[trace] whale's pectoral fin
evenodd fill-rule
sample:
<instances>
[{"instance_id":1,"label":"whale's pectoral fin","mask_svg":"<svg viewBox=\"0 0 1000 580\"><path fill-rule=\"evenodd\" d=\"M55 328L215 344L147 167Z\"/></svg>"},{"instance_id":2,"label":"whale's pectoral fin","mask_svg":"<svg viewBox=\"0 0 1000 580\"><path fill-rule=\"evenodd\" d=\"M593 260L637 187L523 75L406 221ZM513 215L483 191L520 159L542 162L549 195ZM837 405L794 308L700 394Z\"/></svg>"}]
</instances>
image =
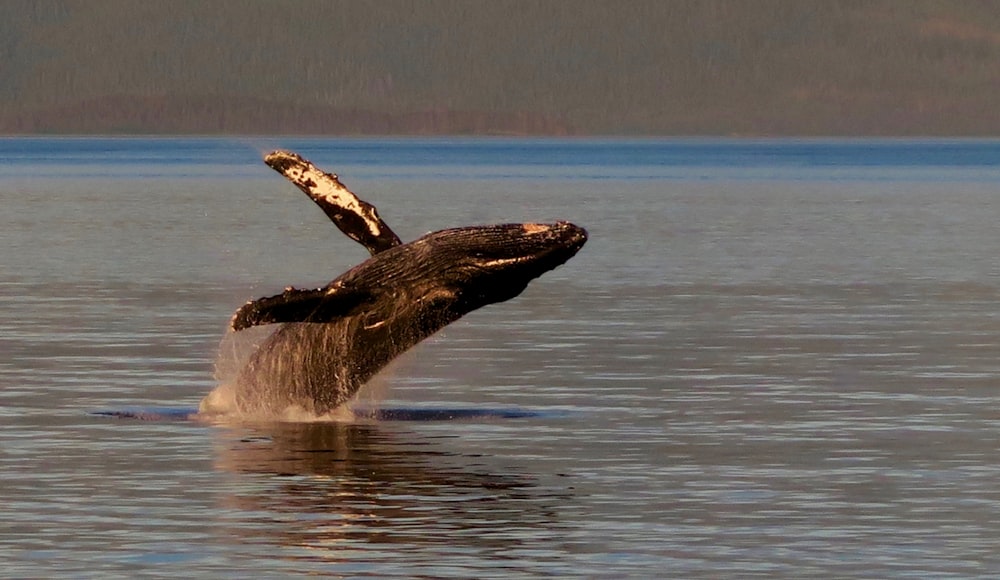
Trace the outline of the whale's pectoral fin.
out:
<instances>
[{"instance_id":1,"label":"whale's pectoral fin","mask_svg":"<svg viewBox=\"0 0 1000 580\"><path fill-rule=\"evenodd\" d=\"M289 287L281 294L250 301L235 312L230 325L235 332L254 326L273 323L300 322L329 322L335 318L352 314L357 308L373 301L375 297L369 292L351 289L340 286L334 286L323 288L306 290Z\"/></svg>"},{"instance_id":2,"label":"whale's pectoral fin","mask_svg":"<svg viewBox=\"0 0 1000 580\"><path fill-rule=\"evenodd\" d=\"M375 207L359 198L340 182L336 174L323 172L310 162L295 153L277 150L265 156L265 163L288 179L315 202L343 233L366 247L372 255L401 244L400 239L379 216Z\"/></svg>"}]
</instances>

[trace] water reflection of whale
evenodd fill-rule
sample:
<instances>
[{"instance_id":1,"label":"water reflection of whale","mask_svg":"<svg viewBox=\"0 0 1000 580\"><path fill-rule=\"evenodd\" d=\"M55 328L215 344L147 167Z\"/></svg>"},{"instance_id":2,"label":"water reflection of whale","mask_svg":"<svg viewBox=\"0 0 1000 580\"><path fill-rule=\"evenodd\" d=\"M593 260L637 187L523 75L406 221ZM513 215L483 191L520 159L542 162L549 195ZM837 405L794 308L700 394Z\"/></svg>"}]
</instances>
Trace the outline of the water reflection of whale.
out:
<instances>
[{"instance_id":1,"label":"water reflection of whale","mask_svg":"<svg viewBox=\"0 0 1000 580\"><path fill-rule=\"evenodd\" d=\"M323 423L276 423L257 430L216 430L216 466L223 471L242 475L222 497L223 507L241 521L232 521L228 528L241 543L277 543L288 558L377 563L389 570L395 561L413 571L413 558L431 558L425 565L434 566L434 556L464 554L511 560L504 569L526 572L514 554L541 545L551 545L565 534L557 519L558 506L565 504L567 489L546 485L497 458L441 450L434 439L415 433L401 423ZM419 551L405 549L420 546ZM532 558L532 567L540 561Z\"/></svg>"}]
</instances>

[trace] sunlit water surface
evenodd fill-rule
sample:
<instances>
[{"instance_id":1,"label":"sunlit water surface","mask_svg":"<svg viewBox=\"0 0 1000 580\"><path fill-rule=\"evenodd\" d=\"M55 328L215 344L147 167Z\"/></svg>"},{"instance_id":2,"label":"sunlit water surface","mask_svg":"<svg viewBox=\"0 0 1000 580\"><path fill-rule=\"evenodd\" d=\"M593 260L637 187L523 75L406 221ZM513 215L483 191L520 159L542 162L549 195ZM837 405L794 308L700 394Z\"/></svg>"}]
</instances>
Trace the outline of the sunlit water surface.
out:
<instances>
[{"instance_id":1,"label":"sunlit water surface","mask_svg":"<svg viewBox=\"0 0 1000 580\"><path fill-rule=\"evenodd\" d=\"M0 310L0 574L10 577L285 577L290 575L470 577L551 576L612 577L995 577L1000 571L1000 414L996 401L1000 361L1000 237L1000 142L698 141L331 140L245 139L0 139ZM487 222L569 219L590 229L591 241L575 259L533 283L520 298L475 312L405 355L363 392L358 405L398 412L396 416L338 424L211 425L182 419L215 384L213 369L230 314L246 300L296 286L321 285L365 258L305 197L258 161L261 153L278 146L299 150L378 206L383 217L405 240L441 228ZM116 419L96 412L136 410L158 420Z\"/></svg>"}]
</instances>

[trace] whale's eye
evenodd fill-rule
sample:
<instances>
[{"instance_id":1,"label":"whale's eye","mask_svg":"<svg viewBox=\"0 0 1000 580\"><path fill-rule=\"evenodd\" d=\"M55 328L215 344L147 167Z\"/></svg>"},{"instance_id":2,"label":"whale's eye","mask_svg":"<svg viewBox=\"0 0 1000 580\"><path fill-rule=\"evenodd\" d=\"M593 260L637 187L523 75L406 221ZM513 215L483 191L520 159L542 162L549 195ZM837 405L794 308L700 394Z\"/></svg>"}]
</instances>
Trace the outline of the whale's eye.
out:
<instances>
[{"instance_id":1,"label":"whale's eye","mask_svg":"<svg viewBox=\"0 0 1000 580\"><path fill-rule=\"evenodd\" d=\"M374 311L365 315L362 319L362 325L365 330L369 330L377 328L383 325L387 322L386 316L382 313L378 311Z\"/></svg>"}]
</instances>

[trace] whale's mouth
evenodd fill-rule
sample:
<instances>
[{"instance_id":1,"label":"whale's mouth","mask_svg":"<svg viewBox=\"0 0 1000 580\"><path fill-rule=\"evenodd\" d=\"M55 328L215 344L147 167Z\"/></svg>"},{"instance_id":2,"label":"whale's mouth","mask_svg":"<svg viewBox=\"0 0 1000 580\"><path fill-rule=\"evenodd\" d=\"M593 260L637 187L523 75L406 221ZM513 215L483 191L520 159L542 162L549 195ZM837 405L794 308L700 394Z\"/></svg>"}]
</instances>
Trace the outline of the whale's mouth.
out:
<instances>
[{"instance_id":1,"label":"whale's mouth","mask_svg":"<svg viewBox=\"0 0 1000 580\"><path fill-rule=\"evenodd\" d=\"M521 224L524 233L523 240L514 243L524 245L523 254L515 259L499 260L481 265L502 268L523 264L528 267L525 272L532 279L563 264L578 253L588 240L588 235L585 229L570 222L561 221L549 224Z\"/></svg>"},{"instance_id":2,"label":"whale's mouth","mask_svg":"<svg viewBox=\"0 0 1000 580\"><path fill-rule=\"evenodd\" d=\"M585 229L570 222L560 221L549 224L522 224L527 237L539 236L545 239L553 251L568 252L567 260L578 252L588 240L588 234Z\"/></svg>"},{"instance_id":3,"label":"whale's mouth","mask_svg":"<svg viewBox=\"0 0 1000 580\"><path fill-rule=\"evenodd\" d=\"M421 238L425 245L437 250L426 259L428 272L451 264L465 264L483 271L516 271L527 266L532 278L558 266L570 259L581 249L588 239L587 230L569 222L561 221L552 223L514 223L454 228L433 233Z\"/></svg>"},{"instance_id":4,"label":"whale's mouth","mask_svg":"<svg viewBox=\"0 0 1000 580\"><path fill-rule=\"evenodd\" d=\"M584 246L588 239L588 234L585 229L569 222L557 222L556 225L561 239L567 251L571 252L569 258L574 255Z\"/></svg>"}]
</instances>

